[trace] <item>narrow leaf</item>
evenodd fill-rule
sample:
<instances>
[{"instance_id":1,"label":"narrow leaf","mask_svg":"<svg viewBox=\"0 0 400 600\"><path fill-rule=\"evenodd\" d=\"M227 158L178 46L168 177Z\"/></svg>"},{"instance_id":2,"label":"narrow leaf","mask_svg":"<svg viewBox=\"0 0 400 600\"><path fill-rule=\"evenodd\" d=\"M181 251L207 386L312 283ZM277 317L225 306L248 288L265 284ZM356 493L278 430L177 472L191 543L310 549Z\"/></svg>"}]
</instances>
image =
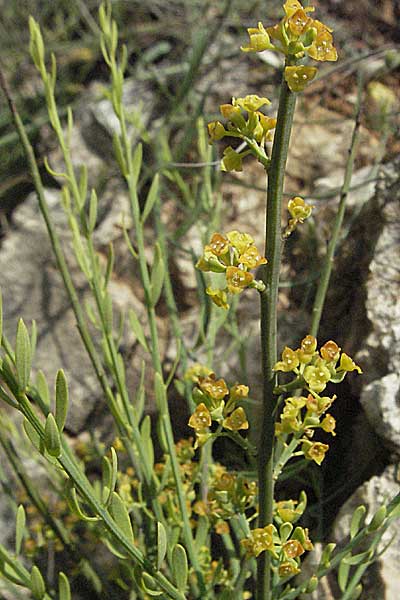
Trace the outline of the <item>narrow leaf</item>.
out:
<instances>
[{"instance_id":1,"label":"narrow leaf","mask_svg":"<svg viewBox=\"0 0 400 600\"><path fill-rule=\"evenodd\" d=\"M187 555L185 549L182 545L178 544L174 547L172 554L172 566L173 576L177 587L180 591L184 593L186 589L187 584L188 572L188 564Z\"/></svg>"},{"instance_id":2,"label":"narrow leaf","mask_svg":"<svg viewBox=\"0 0 400 600\"><path fill-rule=\"evenodd\" d=\"M25 532L26 518L25 510L23 505L19 505L17 510L16 519L16 530L15 551L16 555L20 554L24 533Z\"/></svg>"},{"instance_id":3,"label":"narrow leaf","mask_svg":"<svg viewBox=\"0 0 400 600\"><path fill-rule=\"evenodd\" d=\"M370 550L354 555L349 555L344 558L343 561L344 562L349 565L356 565L362 563L368 563L373 554L373 552L370 548Z\"/></svg>"},{"instance_id":4,"label":"narrow leaf","mask_svg":"<svg viewBox=\"0 0 400 600\"><path fill-rule=\"evenodd\" d=\"M155 390L156 404L157 408L161 414L165 414L167 410L167 402L166 387L160 374L156 372L155 377Z\"/></svg>"},{"instance_id":5,"label":"narrow leaf","mask_svg":"<svg viewBox=\"0 0 400 600\"><path fill-rule=\"evenodd\" d=\"M33 565L30 577L31 589L32 594L35 600L42 600L46 592L44 580L42 576L40 571L36 565Z\"/></svg>"},{"instance_id":6,"label":"narrow leaf","mask_svg":"<svg viewBox=\"0 0 400 600\"><path fill-rule=\"evenodd\" d=\"M340 564L338 572L338 580L339 588L343 593L346 589L347 584L350 571L350 565L346 562L342 561Z\"/></svg>"},{"instance_id":7,"label":"narrow leaf","mask_svg":"<svg viewBox=\"0 0 400 600\"><path fill-rule=\"evenodd\" d=\"M112 517L118 526L129 540L134 544L134 539L132 526L128 511L124 503L120 497L116 492L112 492L111 499L110 509L110 513Z\"/></svg>"},{"instance_id":8,"label":"narrow leaf","mask_svg":"<svg viewBox=\"0 0 400 600\"><path fill-rule=\"evenodd\" d=\"M92 189L90 198L89 209L89 215L88 219L89 231L91 234L94 230L97 222L98 204L98 200L96 192L94 189Z\"/></svg>"},{"instance_id":9,"label":"narrow leaf","mask_svg":"<svg viewBox=\"0 0 400 600\"><path fill-rule=\"evenodd\" d=\"M363 523L364 517L366 513L366 507L363 505L359 505L355 510L352 516L350 528L350 538L353 539L358 532Z\"/></svg>"},{"instance_id":10,"label":"narrow leaf","mask_svg":"<svg viewBox=\"0 0 400 600\"><path fill-rule=\"evenodd\" d=\"M133 155L132 164L132 173L135 185L137 183L141 169L143 152L142 144L138 144Z\"/></svg>"},{"instance_id":11,"label":"narrow leaf","mask_svg":"<svg viewBox=\"0 0 400 600\"><path fill-rule=\"evenodd\" d=\"M144 572L142 574L142 587L146 594L153 597L162 596L163 592L159 590L157 585L153 577L151 577L148 573Z\"/></svg>"},{"instance_id":12,"label":"narrow leaf","mask_svg":"<svg viewBox=\"0 0 400 600\"><path fill-rule=\"evenodd\" d=\"M29 335L26 326L21 318L18 323L17 330L16 341L15 358L17 377L19 389L20 391L24 391L28 385L31 367L31 352Z\"/></svg>"},{"instance_id":13,"label":"narrow leaf","mask_svg":"<svg viewBox=\"0 0 400 600\"><path fill-rule=\"evenodd\" d=\"M164 526L161 522L157 522L157 569L160 570L166 554L167 548L167 537L166 530Z\"/></svg>"},{"instance_id":14,"label":"narrow leaf","mask_svg":"<svg viewBox=\"0 0 400 600\"><path fill-rule=\"evenodd\" d=\"M67 498L68 503L72 511L76 513L82 520L87 521L98 521L100 518L93 516L92 518L84 513L80 505L77 497L77 493L75 487L71 487L68 491Z\"/></svg>"},{"instance_id":15,"label":"narrow leaf","mask_svg":"<svg viewBox=\"0 0 400 600\"><path fill-rule=\"evenodd\" d=\"M160 246L157 242L155 249L155 253L153 265L151 272L151 301L153 306L156 305L160 297L164 281L165 271L165 267Z\"/></svg>"},{"instance_id":16,"label":"narrow leaf","mask_svg":"<svg viewBox=\"0 0 400 600\"><path fill-rule=\"evenodd\" d=\"M58 428L61 433L63 429L66 421L68 409L69 399L68 385L64 371L61 369L57 372L56 381L56 393L55 416L55 420Z\"/></svg>"},{"instance_id":17,"label":"narrow leaf","mask_svg":"<svg viewBox=\"0 0 400 600\"><path fill-rule=\"evenodd\" d=\"M59 572L58 580L59 588L59 600L71 600L71 594L69 581L67 577L63 572Z\"/></svg>"},{"instance_id":18,"label":"narrow leaf","mask_svg":"<svg viewBox=\"0 0 400 600\"><path fill-rule=\"evenodd\" d=\"M114 248L112 242L110 242L108 247L107 260L106 268L104 278L104 289L106 289L110 280L111 275L112 275L114 264Z\"/></svg>"},{"instance_id":19,"label":"narrow leaf","mask_svg":"<svg viewBox=\"0 0 400 600\"><path fill-rule=\"evenodd\" d=\"M376 512L368 527L368 533L375 531L380 528L384 521L387 513L387 507L383 504Z\"/></svg>"},{"instance_id":20,"label":"narrow leaf","mask_svg":"<svg viewBox=\"0 0 400 600\"><path fill-rule=\"evenodd\" d=\"M24 418L23 425L24 429L27 436L31 442L34 447L42 454L44 453L44 446L43 441L36 430L28 420Z\"/></svg>"},{"instance_id":21,"label":"narrow leaf","mask_svg":"<svg viewBox=\"0 0 400 600\"><path fill-rule=\"evenodd\" d=\"M150 214L156 201L158 197L159 189L159 176L157 173L153 179L153 180L148 193L142 214L141 219L143 225Z\"/></svg>"},{"instance_id":22,"label":"narrow leaf","mask_svg":"<svg viewBox=\"0 0 400 600\"><path fill-rule=\"evenodd\" d=\"M141 435L143 444L145 449L146 456L150 469L152 469L154 464L154 450L153 443L151 437L151 420L150 415L146 415L141 425L140 430Z\"/></svg>"},{"instance_id":23,"label":"narrow leaf","mask_svg":"<svg viewBox=\"0 0 400 600\"><path fill-rule=\"evenodd\" d=\"M149 352L149 350L145 335L142 327L139 321L137 314L131 309L128 314L129 321L133 332L137 340L146 351Z\"/></svg>"},{"instance_id":24,"label":"narrow leaf","mask_svg":"<svg viewBox=\"0 0 400 600\"><path fill-rule=\"evenodd\" d=\"M31 331L30 344L31 342L31 360L33 360L35 354L37 341L37 324L35 320L32 320Z\"/></svg>"},{"instance_id":25,"label":"narrow leaf","mask_svg":"<svg viewBox=\"0 0 400 600\"><path fill-rule=\"evenodd\" d=\"M45 436L44 440L46 449L48 453L52 456L56 458L60 456L61 452L61 446L60 433L58 428L54 417L52 413L49 413L46 419L45 428Z\"/></svg>"}]
</instances>

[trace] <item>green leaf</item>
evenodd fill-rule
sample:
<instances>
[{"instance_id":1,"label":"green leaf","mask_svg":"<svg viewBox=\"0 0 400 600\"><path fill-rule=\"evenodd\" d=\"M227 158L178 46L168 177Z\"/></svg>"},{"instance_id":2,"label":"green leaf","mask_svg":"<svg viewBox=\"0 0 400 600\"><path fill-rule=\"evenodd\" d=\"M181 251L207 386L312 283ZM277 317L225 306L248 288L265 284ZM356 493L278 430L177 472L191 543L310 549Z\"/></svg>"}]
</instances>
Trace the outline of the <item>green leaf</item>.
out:
<instances>
[{"instance_id":1,"label":"green leaf","mask_svg":"<svg viewBox=\"0 0 400 600\"><path fill-rule=\"evenodd\" d=\"M380 528L384 521L387 513L387 507L383 504L376 512L367 529L368 533L375 531Z\"/></svg>"},{"instance_id":2,"label":"green leaf","mask_svg":"<svg viewBox=\"0 0 400 600\"><path fill-rule=\"evenodd\" d=\"M167 400L166 387L163 381L162 377L159 373L155 373L155 389L156 405L160 413L164 415L167 410Z\"/></svg>"},{"instance_id":3,"label":"green leaf","mask_svg":"<svg viewBox=\"0 0 400 600\"><path fill-rule=\"evenodd\" d=\"M46 378L42 370L39 370L36 377L36 387L39 394L46 407L50 408L50 395L48 386Z\"/></svg>"},{"instance_id":4,"label":"green leaf","mask_svg":"<svg viewBox=\"0 0 400 600\"><path fill-rule=\"evenodd\" d=\"M107 261L105 273L104 278L104 289L106 289L113 271L114 263L114 248L112 242L110 242L108 246Z\"/></svg>"},{"instance_id":5,"label":"green leaf","mask_svg":"<svg viewBox=\"0 0 400 600\"><path fill-rule=\"evenodd\" d=\"M187 584L188 572L188 564L187 555L185 549L182 545L178 544L174 548L172 552L172 569L174 580L179 591L184 593L186 589Z\"/></svg>"},{"instance_id":6,"label":"green leaf","mask_svg":"<svg viewBox=\"0 0 400 600\"><path fill-rule=\"evenodd\" d=\"M44 580L42 576L40 571L35 564L32 568L30 578L30 586L32 594L35 600L42 600L46 592Z\"/></svg>"},{"instance_id":7,"label":"green leaf","mask_svg":"<svg viewBox=\"0 0 400 600\"><path fill-rule=\"evenodd\" d=\"M67 577L63 572L59 572L58 579L59 596L59 600L71 600L71 594L69 581Z\"/></svg>"},{"instance_id":8,"label":"green leaf","mask_svg":"<svg viewBox=\"0 0 400 600\"><path fill-rule=\"evenodd\" d=\"M138 144L133 155L132 164L132 173L135 185L136 185L138 180L141 169L143 152L142 144Z\"/></svg>"},{"instance_id":9,"label":"green leaf","mask_svg":"<svg viewBox=\"0 0 400 600\"><path fill-rule=\"evenodd\" d=\"M31 442L34 447L42 454L44 453L44 444L39 434L30 422L25 418L23 422L23 426L26 434L28 438Z\"/></svg>"},{"instance_id":10,"label":"green leaf","mask_svg":"<svg viewBox=\"0 0 400 600\"><path fill-rule=\"evenodd\" d=\"M105 330L106 334L111 334L113 326L113 305L111 296L106 290L103 297L103 304L104 320Z\"/></svg>"},{"instance_id":11,"label":"green leaf","mask_svg":"<svg viewBox=\"0 0 400 600\"><path fill-rule=\"evenodd\" d=\"M157 522L157 569L160 570L166 554L167 548L167 537L166 530L164 526L161 522Z\"/></svg>"},{"instance_id":12,"label":"green leaf","mask_svg":"<svg viewBox=\"0 0 400 600\"><path fill-rule=\"evenodd\" d=\"M92 233L94 230L97 222L98 204L98 200L96 192L94 189L92 189L90 199L89 210L88 223L89 229L89 233Z\"/></svg>"},{"instance_id":13,"label":"green leaf","mask_svg":"<svg viewBox=\"0 0 400 600\"><path fill-rule=\"evenodd\" d=\"M55 415L55 420L58 428L61 433L65 425L68 410L69 398L68 386L66 377L64 372L61 368L57 373L56 380L56 392Z\"/></svg>"},{"instance_id":14,"label":"green leaf","mask_svg":"<svg viewBox=\"0 0 400 600\"><path fill-rule=\"evenodd\" d=\"M364 517L366 513L366 507L363 505L359 505L355 510L352 516L350 527L350 538L353 539L360 529L364 521Z\"/></svg>"},{"instance_id":15,"label":"green leaf","mask_svg":"<svg viewBox=\"0 0 400 600\"><path fill-rule=\"evenodd\" d=\"M22 542L25 530L26 521L26 517L25 510L23 505L19 505L17 510L16 519L16 530L15 551L16 555L20 554Z\"/></svg>"},{"instance_id":16,"label":"green leaf","mask_svg":"<svg viewBox=\"0 0 400 600\"><path fill-rule=\"evenodd\" d=\"M132 545L134 542L134 538L132 526L129 514L124 502L116 492L112 492L110 506L109 510L112 517L118 526L123 532L127 538L131 541Z\"/></svg>"},{"instance_id":17,"label":"green leaf","mask_svg":"<svg viewBox=\"0 0 400 600\"><path fill-rule=\"evenodd\" d=\"M52 413L49 413L46 419L45 428L45 436L44 441L47 452L52 456L56 458L60 456L61 452L61 446L60 433L56 422L54 417Z\"/></svg>"},{"instance_id":18,"label":"green leaf","mask_svg":"<svg viewBox=\"0 0 400 600\"><path fill-rule=\"evenodd\" d=\"M156 305L160 297L164 281L165 271L165 266L162 254L160 245L157 243L155 247L155 251L154 260L151 272L151 301L153 306Z\"/></svg>"},{"instance_id":19,"label":"green leaf","mask_svg":"<svg viewBox=\"0 0 400 600\"><path fill-rule=\"evenodd\" d=\"M356 565L362 563L368 563L373 555L373 550L369 550L355 555L349 555L344 558L343 561L344 562L349 565Z\"/></svg>"},{"instance_id":20,"label":"green leaf","mask_svg":"<svg viewBox=\"0 0 400 600\"><path fill-rule=\"evenodd\" d=\"M339 588L343 593L346 589L347 584L350 571L350 565L346 562L342 561L339 566L338 573L338 580Z\"/></svg>"},{"instance_id":21,"label":"green leaf","mask_svg":"<svg viewBox=\"0 0 400 600\"><path fill-rule=\"evenodd\" d=\"M137 314L131 309L128 314L129 321L133 332L137 340L144 349L149 353L149 349L143 329L139 321Z\"/></svg>"},{"instance_id":22,"label":"green leaf","mask_svg":"<svg viewBox=\"0 0 400 600\"><path fill-rule=\"evenodd\" d=\"M121 142L120 137L117 133L114 133L112 139L113 145L114 155L118 164L121 173L125 178L127 174L127 168L125 159Z\"/></svg>"},{"instance_id":23,"label":"green leaf","mask_svg":"<svg viewBox=\"0 0 400 600\"><path fill-rule=\"evenodd\" d=\"M322 565L326 568L329 568L330 564L330 560L332 553L337 545L334 543L328 543L323 550L320 561L320 565Z\"/></svg>"},{"instance_id":24,"label":"green leaf","mask_svg":"<svg viewBox=\"0 0 400 600\"><path fill-rule=\"evenodd\" d=\"M144 224L152 210L156 200L157 200L159 191L159 176L157 173L153 179L153 180L148 193L142 214L141 218L142 224Z\"/></svg>"},{"instance_id":25,"label":"green leaf","mask_svg":"<svg viewBox=\"0 0 400 600\"><path fill-rule=\"evenodd\" d=\"M154 464L154 449L151 437L151 420L150 415L146 415L143 420L141 425L140 430L142 441L145 451L146 456L150 469L152 469Z\"/></svg>"},{"instance_id":26,"label":"green leaf","mask_svg":"<svg viewBox=\"0 0 400 600\"><path fill-rule=\"evenodd\" d=\"M148 573L144 572L142 574L142 587L145 592L149 595L153 597L157 597L162 595L163 593L162 591L158 589L158 586L153 577L151 577Z\"/></svg>"},{"instance_id":27,"label":"green leaf","mask_svg":"<svg viewBox=\"0 0 400 600\"><path fill-rule=\"evenodd\" d=\"M87 521L91 521L95 522L100 520L99 517L93 516L92 518L84 513L79 503L75 487L72 486L68 489L66 497L71 510L79 516L82 520Z\"/></svg>"},{"instance_id":28,"label":"green leaf","mask_svg":"<svg viewBox=\"0 0 400 600\"><path fill-rule=\"evenodd\" d=\"M31 352L29 335L26 326L21 318L18 323L16 339L15 360L18 384L20 391L24 391L28 385L29 381L31 366Z\"/></svg>"}]
</instances>

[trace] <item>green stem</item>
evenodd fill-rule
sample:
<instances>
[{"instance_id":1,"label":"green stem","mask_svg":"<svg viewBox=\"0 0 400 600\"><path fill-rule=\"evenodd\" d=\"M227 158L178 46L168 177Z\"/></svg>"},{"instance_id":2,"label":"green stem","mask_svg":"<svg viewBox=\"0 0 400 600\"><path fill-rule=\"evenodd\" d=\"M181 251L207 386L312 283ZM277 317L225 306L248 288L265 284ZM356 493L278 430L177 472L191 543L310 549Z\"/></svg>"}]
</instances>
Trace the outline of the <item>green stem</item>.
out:
<instances>
[{"instance_id":1,"label":"green stem","mask_svg":"<svg viewBox=\"0 0 400 600\"><path fill-rule=\"evenodd\" d=\"M349 151L348 159L346 164L344 180L341 190L338 211L334 223L331 238L329 242L322 269L312 311L312 320L310 330L310 335L317 336L323 309L329 285L334 260L334 256L342 225L345 212L347 198L349 193L355 158L358 146L359 137L361 106L361 96L362 88L360 82L358 92L358 97L356 109L355 121Z\"/></svg>"},{"instance_id":2,"label":"green stem","mask_svg":"<svg viewBox=\"0 0 400 600\"><path fill-rule=\"evenodd\" d=\"M273 367L277 360L277 303L282 246L281 235L281 211L285 170L296 99L296 95L290 91L283 77L280 92L278 114L270 165L268 169L267 203L266 212L266 233L265 254L269 263L263 268L262 277L266 290L260 294L261 300L261 340L263 391L262 423L258 450L259 454L258 470L259 482L259 527L264 527L272 522L274 480L273 482L273 472L274 411L277 399L274 393L276 378ZM269 553L265 552L259 555L257 563L257 600L271 600L270 558Z\"/></svg>"}]
</instances>

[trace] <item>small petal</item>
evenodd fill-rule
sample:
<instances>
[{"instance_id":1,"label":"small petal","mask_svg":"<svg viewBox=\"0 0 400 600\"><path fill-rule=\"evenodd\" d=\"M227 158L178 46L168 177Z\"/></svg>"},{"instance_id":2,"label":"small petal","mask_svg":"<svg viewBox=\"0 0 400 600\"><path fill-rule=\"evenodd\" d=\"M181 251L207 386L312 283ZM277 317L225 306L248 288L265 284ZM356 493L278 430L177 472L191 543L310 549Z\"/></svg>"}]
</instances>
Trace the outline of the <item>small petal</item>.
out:
<instances>
[{"instance_id":1,"label":"small petal","mask_svg":"<svg viewBox=\"0 0 400 600\"><path fill-rule=\"evenodd\" d=\"M261 52L273 48L273 45L271 44L269 36L262 23L260 21L258 24L258 28L248 28L249 41L249 45L241 47L242 52Z\"/></svg>"},{"instance_id":2,"label":"small petal","mask_svg":"<svg viewBox=\"0 0 400 600\"><path fill-rule=\"evenodd\" d=\"M244 409L241 407L236 408L228 417L224 419L223 424L224 428L232 431L245 430L249 429L249 425Z\"/></svg>"},{"instance_id":3,"label":"small petal","mask_svg":"<svg viewBox=\"0 0 400 600\"><path fill-rule=\"evenodd\" d=\"M236 267L228 267L226 271L226 277L228 289L230 293L236 294L240 293L253 282L254 276L250 273Z\"/></svg>"},{"instance_id":4,"label":"small petal","mask_svg":"<svg viewBox=\"0 0 400 600\"><path fill-rule=\"evenodd\" d=\"M309 82L313 80L318 70L314 67L310 67L301 65L299 66L291 66L285 67L284 76L290 90L294 92L298 92L303 91Z\"/></svg>"},{"instance_id":5,"label":"small petal","mask_svg":"<svg viewBox=\"0 0 400 600\"><path fill-rule=\"evenodd\" d=\"M217 306L226 310L230 309L229 308L229 305L227 301L227 295L225 291L223 290L217 289L213 289L209 287L207 288L206 289L206 293L211 299L213 303Z\"/></svg>"},{"instance_id":6,"label":"small petal","mask_svg":"<svg viewBox=\"0 0 400 600\"><path fill-rule=\"evenodd\" d=\"M233 105L240 107L248 112L254 112L259 110L262 106L270 104L270 100L265 97L260 97L254 94L252 95L247 95L246 97L242 98L233 99Z\"/></svg>"},{"instance_id":7,"label":"small petal","mask_svg":"<svg viewBox=\"0 0 400 600\"><path fill-rule=\"evenodd\" d=\"M361 368L345 353L342 353L341 357L340 358L340 365L338 369L336 370L340 371L344 371L349 372L356 370L360 375L362 372Z\"/></svg>"},{"instance_id":8,"label":"small petal","mask_svg":"<svg viewBox=\"0 0 400 600\"><path fill-rule=\"evenodd\" d=\"M221 170L226 172L237 171L239 172L243 170L242 159L241 155L236 152L233 148L229 146L224 150L223 157L221 161Z\"/></svg>"}]
</instances>

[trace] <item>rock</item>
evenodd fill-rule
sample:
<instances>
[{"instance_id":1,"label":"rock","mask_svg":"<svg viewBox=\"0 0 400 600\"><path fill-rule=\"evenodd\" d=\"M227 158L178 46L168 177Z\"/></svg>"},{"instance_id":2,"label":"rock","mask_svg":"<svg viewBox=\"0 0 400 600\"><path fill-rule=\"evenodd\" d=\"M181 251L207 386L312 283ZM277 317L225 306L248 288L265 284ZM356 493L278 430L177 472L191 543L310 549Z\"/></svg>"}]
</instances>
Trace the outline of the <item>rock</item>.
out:
<instances>
[{"instance_id":1,"label":"rock","mask_svg":"<svg viewBox=\"0 0 400 600\"><path fill-rule=\"evenodd\" d=\"M103 402L101 392L89 358L84 348L77 330L74 315L69 303L60 274L58 273L45 226L39 213L36 196L32 194L24 203L15 210L13 217L14 226L4 241L0 253L0 268L2 275L2 288L4 312L4 328L6 334L14 344L17 320L21 316L28 326L33 319L37 322L38 338L34 366L43 370L48 378L50 389L53 389L56 373L59 368L65 369L70 388L70 407L66 427L73 433L79 432L85 425L87 419L99 401ZM73 276L82 305L89 299L87 284L81 272L70 258L73 252L69 250L70 233L66 225L66 218L60 204L59 192L47 190L46 195L55 224L59 233L62 245ZM144 309L133 292L133 286L123 279L116 277L110 281L110 292L114 300L116 314L123 312L129 307L141 315ZM120 210L123 205L121 194L114 194L113 201L106 220L108 241L114 238L118 229L115 225L120 221ZM133 343L132 335L127 334L121 343L127 347ZM130 370L130 376L137 381L137 370L134 375Z\"/></svg>"}]
</instances>

